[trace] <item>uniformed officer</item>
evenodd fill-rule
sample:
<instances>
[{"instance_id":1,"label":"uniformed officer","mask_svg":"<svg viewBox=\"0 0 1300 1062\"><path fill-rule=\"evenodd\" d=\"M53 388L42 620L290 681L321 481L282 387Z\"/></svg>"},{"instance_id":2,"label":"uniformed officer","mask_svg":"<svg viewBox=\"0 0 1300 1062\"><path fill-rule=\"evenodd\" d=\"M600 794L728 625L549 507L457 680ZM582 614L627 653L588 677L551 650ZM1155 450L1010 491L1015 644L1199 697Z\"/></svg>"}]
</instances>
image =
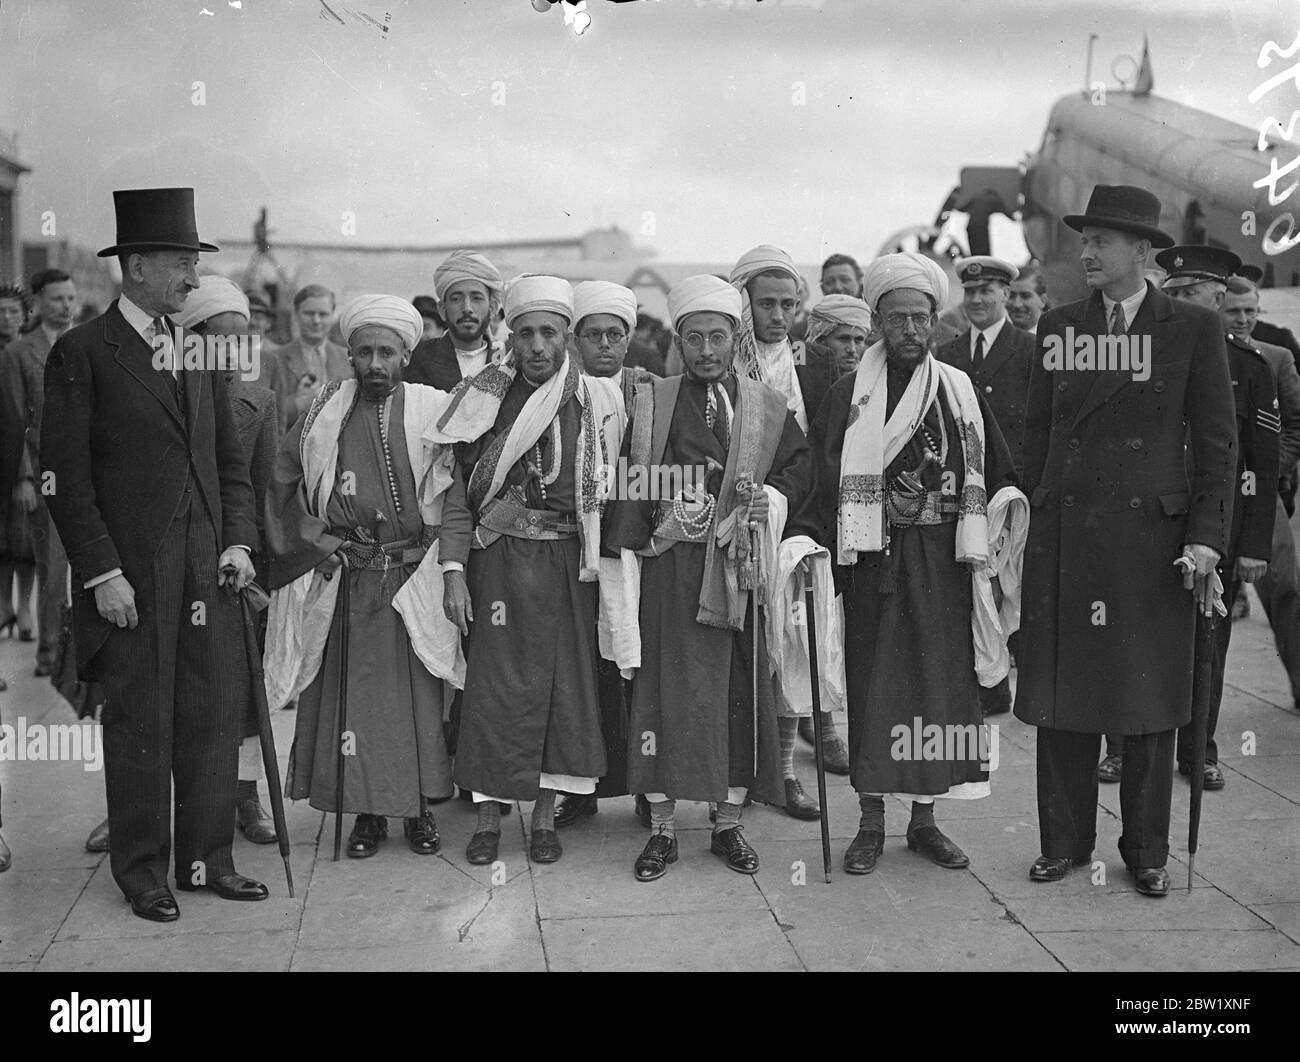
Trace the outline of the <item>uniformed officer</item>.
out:
<instances>
[{"instance_id":1,"label":"uniformed officer","mask_svg":"<svg viewBox=\"0 0 1300 1062\"><path fill-rule=\"evenodd\" d=\"M938 359L966 372L989 405L1009 447L1018 475L1023 469L1021 444L1030 371L1035 347L1034 338L1011 323L1006 310L1011 283L1020 275L1016 266L993 256L975 256L957 260L956 271L963 288L963 306L971 327L937 349ZM979 687L982 711L985 716L1008 712L1011 707L1009 676L992 688ZM1019 641L1013 637L1011 652L1015 652Z\"/></svg>"},{"instance_id":2,"label":"uniformed officer","mask_svg":"<svg viewBox=\"0 0 1300 1062\"><path fill-rule=\"evenodd\" d=\"M1234 507L1228 547L1219 565L1227 602L1233 600L1241 583L1253 582L1267 572L1271 553L1280 446L1280 410L1272 372L1262 352L1228 332L1226 338L1229 366L1235 400L1238 438L1238 499ZM1240 258L1228 250L1206 246L1176 246L1157 253L1155 261L1168 272L1162 289L1172 297L1219 311L1224 300L1228 277L1240 268ZM1225 783L1214 737L1222 694L1225 665L1232 629L1231 618L1218 624L1205 754L1204 787L1208 790L1221 790ZM1176 755L1180 774L1190 775L1195 751L1191 724L1179 730Z\"/></svg>"}]
</instances>

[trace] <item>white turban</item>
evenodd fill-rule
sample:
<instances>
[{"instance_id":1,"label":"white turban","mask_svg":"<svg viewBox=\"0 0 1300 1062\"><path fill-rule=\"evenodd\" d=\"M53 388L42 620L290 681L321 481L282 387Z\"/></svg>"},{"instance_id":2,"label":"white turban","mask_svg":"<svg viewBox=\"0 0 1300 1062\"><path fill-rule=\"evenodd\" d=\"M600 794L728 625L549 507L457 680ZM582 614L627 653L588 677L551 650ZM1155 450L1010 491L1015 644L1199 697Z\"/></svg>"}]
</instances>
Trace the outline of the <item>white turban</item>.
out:
<instances>
[{"instance_id":1,"label":"white turban","mask_svg":"<svg viewBox=\"0 0 1300 1062\"><path fill-rule=\"evenodd\" d=\"M180 313L173 315L175 323L187 330L221 313L234 312L243 316L247 322L250 318L250 309L248 297L234 282L223 276L215 275L206 275L199 278L199 288L188 294Z\"/></svg>"},{"instance_id":2,"label":"white turban","mask_svg":"<svg viewBox=\"0 0 1300 1062\"><path fill-rule=\"evenodd\" d=\"M433 281L437 300L442 303L449 288L456 283L467 280L481 282L490 293L501 294L504 286L500 273L485 256L477 252L466 250L456 250L435 271Z\"/></svg>"},{"instance_id":3,"label":"white turban","mask_svg":"<svg viewBox=\"0 0 1300 1062\"><path fill-rule=\"evenodd\" d=\"M869 333L872 327L870 309L864 301L856 297L842 294L833 294L824 297L809 313L808 326L808 338L815 339L841 325L847 325L860 328Z\"/></svg>"},{"instance_id":4,"label":"white turban","mask_svg":"<svg viewBox=\"0 0 1300 1062\"><path fill-rule=\"evenodd\" d=\"M585 317L595 314L608 314L616 316L626 323L629 333L635 329L637 309L636 296L632 290L622 285L603 281L587 281L576 285L573 292L574 302L574 323L579 322Z\"/></svg>"},{"instance_id":5,"label":"white turban","mask_svg":"<svg viewBox=\"0 0 1300 1062\"><path fill-rule=\"evenodd\" d=\"M675 332L680 320L688 314L699 312L714 312L728 316L738 325L742 315L742 303L739 291L729 283L708 273L685 278L672 287L667 297L669 315Z\"/></svg>"},{"instance_id":6,"label":"white turban","mask_svg":"<svg viewBox=\"0 0 1300 1062\"><path fill-rule=\"evenodd\" d=\"M570 324L574 319L574 292L569 282L559 277L545 275L523 274L508 285L505 302L505 316L507 325L512 326L515 319L526 312L545 311L562 315Z\"/></svg>"},{"instance_id":7,"label":"white turban","mask_svg":"<svg viewBox=\"0 0 1300 1062\"><path fill-rule=\"evenodd\" d=\"M863 286L867 305L874 310L883 296L889 292L900 289L914 289L930 294L935 300L937 312L943 310L948 302L949 281L941 266L930 258L917 252L901 252L880 257L869 263L864 270Z\"/></svg>"},{"instance_id":8,"label":"white turban","mask_svg":"<svg viewBox=\"0 0 1300 1062\"><path fill-rule=\"evenodd\" d=\"M412 350L423 334L423 319L413 305L406 300L395 296L374 294L358 296L345 305L340 312L339 327L345 341L350 343L351 336L359 329L369 326L380 326L390 329L399 336L408 351Z\"/></svg>"},{"instance_id":9,"label":"white turban","mask_svg":"<svg viewBox=\"0 0 1300 1062\"><path fill-rule=\"evenodd\" d=\"M801 281L801 275L790 256L783 250L772 245L759 245L744 254L736 264L730 275L730 282L739 290L743 289L752 278L760 273L770 270L775 270L785 273L799 285Z\"/></svg>"}]
</instances>

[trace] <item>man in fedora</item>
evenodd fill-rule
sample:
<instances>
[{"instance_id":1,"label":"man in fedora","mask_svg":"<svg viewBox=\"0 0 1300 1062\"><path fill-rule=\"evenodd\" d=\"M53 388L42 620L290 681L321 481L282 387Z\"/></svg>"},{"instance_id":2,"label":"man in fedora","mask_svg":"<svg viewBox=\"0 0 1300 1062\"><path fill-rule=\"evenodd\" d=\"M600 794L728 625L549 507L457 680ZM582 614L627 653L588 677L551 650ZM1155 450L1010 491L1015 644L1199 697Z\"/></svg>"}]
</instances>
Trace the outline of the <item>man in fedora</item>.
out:
<instances>
[{"instance_id":1,"label":"man in fedora","mask_svg":"<svg viewBox=\"0 0 1300 1062\"><path fill-rule=\"evenodd\" d=\"M117 242L98 255L119 257L123 293L103 314L65 333L47 358L40 461L55 483L47 503L71 565L75 639L80 679L100 681L107 695L102 717L112 874L138 917L173 922L180 912L167 883L172 844L170 823L174 788L176 885L183 890L209 889L226 900L259 900L267 897L266 886L236 873L231 856L239 738L249 683L236 595L254 576L250 550L258 544L251 485L222 372L182 366L170 356L177 342L171 319L197 285L198 252L218 249L198 239L191 188L115 191Z\"/></svg>"},{"instance_id":2,"label":"man in fedora","mask_svg":"<svg viewBox=\"0 0 1300 1062\"><path fill-rule=\"evenodd\" d=\"M1142 895L1163 896L1168 892L1167 855L1176 733L1191 716L1195 615L1194 594L1227 550L1234 502L1236 420L1222 326L1213 310L1170 299L1142 275L1152 246L1169 247L1175 242L1159 228L1161 208L1157 197L1138 187L1097 185L1085 213L1062 219L1082 235L1081 254L1090 297L1046 312L1040 321L1030 381L1023 449L1024 485L1033 507L1024 559L1017 717L1038 727L1037 775L1041 854L1030 869L1031 880L1047 882L1063 879L1071 865L1090 861L1096 839L1097 761L1103 732L1124 735L1120 853ZM1191 559L1194 575L1175 566L1182 556Z\"/></svg>"}]
</instances>

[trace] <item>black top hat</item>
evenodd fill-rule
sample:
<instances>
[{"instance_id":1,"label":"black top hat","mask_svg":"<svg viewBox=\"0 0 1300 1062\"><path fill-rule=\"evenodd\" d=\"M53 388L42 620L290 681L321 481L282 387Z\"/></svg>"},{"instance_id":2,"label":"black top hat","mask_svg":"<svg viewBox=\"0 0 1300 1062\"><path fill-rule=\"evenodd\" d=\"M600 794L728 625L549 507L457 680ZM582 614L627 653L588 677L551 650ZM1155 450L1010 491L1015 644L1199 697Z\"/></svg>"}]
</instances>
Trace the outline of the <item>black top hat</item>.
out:
<instances>
[{"instance_id":1,"label":"black top hat","mask_svg":"<svg viewBox=\"0 0 1300 1062\"><path fill-rule=\"evenodd\" d=\"M155 188L113 191L117 234L115 244L98 252L100 258L150 248L163 248L215 252L219 247L199 241L194 211L194 192L192 188Z\"/></svg>"},{"instance_id":2,"label":"black top hat","mask_svg":"<svg viewBox=\"0 0 1300 1062\"><path fill-rule=\"evenodd\" d=\"M1132 186L1110 186L1098 184L1094 187L1084 214L1066 216L1061 220L1070 228L1080 232L1085 227L1102 227L1131 233L1152 241L1154 246L1162 248L1174 246L1175 240L1158 228L1162 205L1157 197L1144 189Z\"/></svg>"},{"instance_id":3,"label":"black top hat","mask_svg":"<svg viewBox=\"0 0 1300 1062\"><path fill-rule=\"evenodd\" d=\"M1183 245L1165 249L1155 256L1156 263L1168 273L1163 285L1167 288L1198 283L1204 280L1225 281L1242 267L1240 258L1230 250L1204 245Z\"/></svg>"}]
</instances>

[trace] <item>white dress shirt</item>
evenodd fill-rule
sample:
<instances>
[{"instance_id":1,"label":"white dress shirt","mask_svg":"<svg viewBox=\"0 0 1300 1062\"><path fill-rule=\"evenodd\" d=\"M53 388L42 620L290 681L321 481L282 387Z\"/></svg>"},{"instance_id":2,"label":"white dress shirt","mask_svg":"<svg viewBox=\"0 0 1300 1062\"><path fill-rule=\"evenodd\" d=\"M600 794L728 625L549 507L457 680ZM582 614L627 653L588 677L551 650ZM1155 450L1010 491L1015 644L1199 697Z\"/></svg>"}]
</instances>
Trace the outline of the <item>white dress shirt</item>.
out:
<instances>
[{"instance_id":1,"label":"white dress shirt","mask_svg":"<svg viewBox=\"0 0 1300 1062\"><path fill-rule=\"evenodd\" d=\"M984 335L984 357L987 358L988 354L1006 322L1007 318L1004 313L995 323L982 330L976 330L972 324L970 339L970 354L973 359L979 335Z\"/></svg>"},{"instance_id":2,"label":"white dress shirt","mask_svg":"<svg viewBox=\"0 0 1300 1062\"><path fill-rule=\"evenodd\" d=\"M1124 313L1126 331L1130 330L1147 293L1147 285L1144 281L1140 290L1133 295L1126 298L1119 303ZM1110 324L1116 302L1103 292L1103 301L1106 319L1106 331L1110 331Z\"/></svg>"}]
</instances>

